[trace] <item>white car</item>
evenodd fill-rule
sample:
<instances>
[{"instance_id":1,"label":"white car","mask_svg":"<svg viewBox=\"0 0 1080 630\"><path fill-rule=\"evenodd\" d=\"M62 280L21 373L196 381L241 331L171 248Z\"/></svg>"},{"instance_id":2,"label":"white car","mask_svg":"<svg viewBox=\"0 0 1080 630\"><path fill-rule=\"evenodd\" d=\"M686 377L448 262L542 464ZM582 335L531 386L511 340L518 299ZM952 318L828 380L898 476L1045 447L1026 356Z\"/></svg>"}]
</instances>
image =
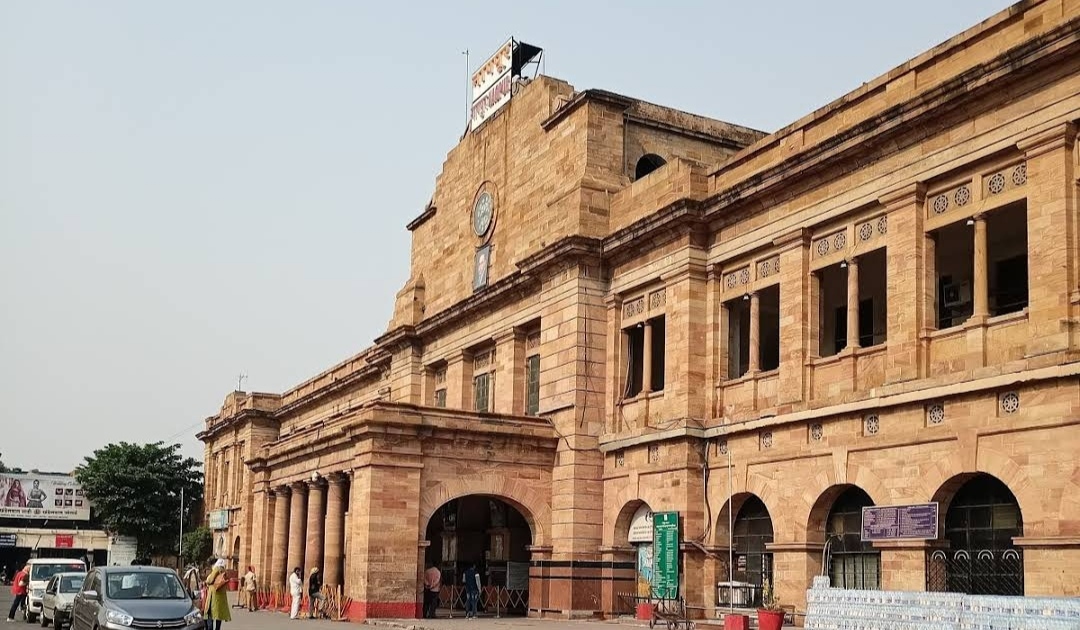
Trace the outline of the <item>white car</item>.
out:
<instances>
[{"instance_id":1,"label":"white car","mask_svg":"<svg viewBox=\"0 0 1080 630\"><path fill-rule=\"evenodd\" d=\"M72 609L74 598L82 587L85 577L85 573L60 573L53 576L46 586L40 615L42 627L52 626L60 628L71 623Z\"/></svg>"},{"instance_id":2,"label":"white car","mask_svg":"<svg viewBox=\"0 0 1080 630\"><path fill-rule=\"evenodd\" d=\"M67 572L86 573L87 569L85 562L80 559L35 558L27 562L30 568L29 583L29 590L24 613L25 619L28 623L33 623L39 619L46 587L54 575Z\"/></svg>"}]
</instances>

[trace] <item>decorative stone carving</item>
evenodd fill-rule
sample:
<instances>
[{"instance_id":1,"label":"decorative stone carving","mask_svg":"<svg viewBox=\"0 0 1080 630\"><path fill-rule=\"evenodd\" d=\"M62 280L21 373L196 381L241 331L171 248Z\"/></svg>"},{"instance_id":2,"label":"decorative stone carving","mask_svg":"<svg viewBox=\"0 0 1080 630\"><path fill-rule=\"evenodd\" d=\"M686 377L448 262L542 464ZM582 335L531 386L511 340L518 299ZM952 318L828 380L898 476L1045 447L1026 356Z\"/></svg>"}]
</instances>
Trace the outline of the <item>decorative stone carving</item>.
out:
<instances>
[{"instance_id":1,"label":"decorative stone carving","mask_svg":"<svg viewBox=\"0 0 1080 630\"><path fill-rule=\"evenodd\" d=\"M649 294L649 309L651 310L661 308L666 305L666 289L660 289Z\"/></svg>"},{"instance_id":2,"label":"decorative stone carving","mask_svg":"<svg viewBox=\"0 0 1080 630\"><path fill-rule=\"evenodd\" d=\"M624 318L632 318L645 312L645 302L644 297L639 297L635 299L627 301L624 305L624 310L623 314Z\"/></svg>"},{"instance_id":3,"label":"decorative stone carving","mask_svg":"<svg viewBox=\"0 0 1080 630\"><path fill-rule=\"evenodd\" d=\"M875 414L865 416L864 421L864 433L867 435L875 435L879 432L880 424L879 417Z\"/></svg>"}]
</instances>

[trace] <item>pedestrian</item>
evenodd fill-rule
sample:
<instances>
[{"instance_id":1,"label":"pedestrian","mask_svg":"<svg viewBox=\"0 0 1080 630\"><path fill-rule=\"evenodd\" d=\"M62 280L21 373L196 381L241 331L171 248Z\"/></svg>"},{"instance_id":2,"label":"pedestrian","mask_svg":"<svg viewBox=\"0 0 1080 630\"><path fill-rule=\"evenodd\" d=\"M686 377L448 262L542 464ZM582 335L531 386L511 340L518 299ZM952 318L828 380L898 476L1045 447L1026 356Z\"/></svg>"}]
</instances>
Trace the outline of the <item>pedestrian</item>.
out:
<instances>
[{"instance_id":1,"label":"pedestrian","mask_svg":"<svg viewBox=\"0 0 1080 630\"><path fill-rule=\"evenodd\" d=\"M424 578L424 618L431 619L435 618L437 609L439 602L439 594L441 586L441 573L438 568L432 565L425 571Z\"/></svg>"},{"instance_id":2,"label":"pedestrian","mask_svg":"<svg viewBox=\"0 0 1080 630\"><path fill-rule=\"evenodd\" d=\"M226 561L222 558L217 560L205 581L206 589L206 596L203 609L207 630L220 630L222 621L231 621L231 614L229 608L227 589Z\"/></svg>"},{"instance_id":3,"label":"pedestrian","mask_svg":"<svg viewBox=\"0 0 1080 630\"><path fill-rule=\"evenodd\" d=\"M302 569L296 566L289 578L291 600L290 619L297 619L299 613L300 605L303 594L303 588Z\"/></svg>"},{"instance_id":4,"label":"pedestrian","mask_svg":"<svg viewBox=\"0 0 1080 630\"><path fill-rule=\"evenodd\" d=\"M257 607L257 578L253 566L249 566L244 577L244 590L246 594L247 604L249 612L254 612Z\"/></svg>"},{"instance_id":5,"label":"pedestrian","mask_svg":"<svg viewBox=\"0 0 1080 630\"><path fill-rule=\"evenodd\" d=\"M308 583L309 605L309 618L315 619L319 610L319 606L325 598L321 592L322 588L322 579L318 567L312 567L310 574Z\"/></svg>"},{"instance_id":6,"label":"pedestrian","mask_svg":"<svg viewBox=\"0 0 1080 630\"><path fill-rule=\"evenodd\" d=\"M464 574L464 583L466 595L466 618L477 618L477 608L480 592L480 576L474 564L470 563Z\"/></svg>"},{"instance_id":7,"label":"pedestrian","mask_svg":"<svg viewBox=\"0 0 1080 630\"><path fill-rule=\"evenodd\" d=\"M27 565L14 575L11 591L14 597L6 622L15 622L15 612L21 608L25 609L29 583L29 579L30 567Z\"/></svg>"}]
</instances>

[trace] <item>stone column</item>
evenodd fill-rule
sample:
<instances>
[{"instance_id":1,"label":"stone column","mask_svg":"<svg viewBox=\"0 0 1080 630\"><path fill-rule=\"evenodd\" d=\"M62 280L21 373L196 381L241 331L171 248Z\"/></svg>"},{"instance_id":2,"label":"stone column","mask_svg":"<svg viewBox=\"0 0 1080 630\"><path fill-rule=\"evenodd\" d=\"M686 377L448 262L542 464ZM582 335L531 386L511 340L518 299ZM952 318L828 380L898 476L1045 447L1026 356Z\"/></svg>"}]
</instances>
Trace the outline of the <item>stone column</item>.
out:
<instances>
[{"instance_id":1,"label":"stone column","mask_svg":"<svg viewBox=\"0 0 1080 630\"><path fill-rule=\"evenodd\" d=\"M327 500L327 510L325 528L324 580L327 585L338 586L342 585L342 568L344 553L345 512L346 498L346 476L335 472L328 477L329 482Z\"/></svg>"},{"instance_id":2,"label":"stone column","mask_svg":"<svg viewBox=\"0 0 1080 630\"><path fill-rule=\"evenodd\" d=\"M750 317L749 350L748 373L753 374L760 371L760 301L758 292L750 293Z\"/></svg>"},{"instance_id":3,"label":"stone column","mask_svg":"<svg viewBox=\"0 0 1080 630\"><path fill-rule=\"evenodd\" d=\"M1029 278L1028 313L1028 355L1033 356L1076 347L1080 327L1076 324L1078 317L1076 304L1080 296L1080 262L1078 258L1077 196L1076 123L1061 124L1017 144L1026 158L1024 169L1028 199L1027 208L1027 230ZM1020 175L1014 169L1012 177Z\"/></svg>"},{"instance_id":4,"label":"stone column","mask_svg":"<svg viewBox=\"0 0 1080 630\"><path fill-rule=\"evenodd\" d=\"M973 285L973 320L978 321L984 320L989 316L988 303L988 283L987 228L985 215L979 214L974 216L974 236Z\"/></svg>"},{"instance_id":5,"label":"stone column","mask_svg":"<svg viewBox=\"0 0 1080 630\"><path fill-rule=\"evenodd\" d=\"M288 487L281 487L274 490L274 520L272 536L270 586L283 586L286 582L286 578L288 574L287 559L288 537L290 522L290 491Z\"/></svg>"},{"instance_id":6,"label":"stone column","mask_svg":"<svg viewBox=\"0 0 1080 630\"><path fill-rule=\"evenodd\" d=\"M887 301L889 316L887 320L886 369L886 382L890 383L914 380L920 377L926 351L922 337L926 328L933 326L935 315L936 280L934 270L933 240L927 237L924 229L925 211L925 187L921 184L912 184L878 199L888 212L871 224L886 239Z\"/></svg>"},{"instance_id":7,"label":"stone column","mask_svg":"<svg viewBox=\"0 0 1080 630\"><path fill-rule=\"evenodd\" d=\"M311 482L308 487L307 524L306 522L307 535L305 557L307 565L304 572L308 574L311 568L318 567L322 571L324 543L323 534L324 530L325 488L324 483L320 480Z\"/></svg>"},{"instance_id":8,"label":"stone column","mask_svg":"<svg viewBox=\"0 0 1080 630\"><path fill-rule=\"evenodd\" d=\"M847 350L852 351L860 346L859 329L859 284L858 259L853 257L847 264Z\"/></svg>"},{"instance_id":9,"label":"stone column","mask_svg":"<svg viewBox=\"0 0 1080 630\"><path fill-rule=\"evenodd\" d=\"M305 568L305 548L307 493L306 483L296 483L291 486L291 498L289 526L288 535L287 572L291 572L295 567Z\"/></svg>"},{"instance_id":10,"label":"stone column","mask_svg":"<svg viewBox=\"0 0 1080 630\"><path fill-rule=\"evenodd\" d=\"M651 385L652 381L652 345L653 333L651 321L644 321L643 361L642 380L642 392L647 394L652 391Z\"/></svg>"}]
</instances>

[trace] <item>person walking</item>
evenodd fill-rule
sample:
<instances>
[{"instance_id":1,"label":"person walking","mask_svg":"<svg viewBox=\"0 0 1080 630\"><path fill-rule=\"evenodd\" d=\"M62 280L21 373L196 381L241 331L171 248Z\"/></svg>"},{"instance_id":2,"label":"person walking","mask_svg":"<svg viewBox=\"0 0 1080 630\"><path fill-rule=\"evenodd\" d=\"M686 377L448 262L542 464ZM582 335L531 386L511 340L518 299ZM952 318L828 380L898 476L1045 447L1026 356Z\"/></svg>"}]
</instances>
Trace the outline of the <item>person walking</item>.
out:
<instances>
[{"instance_id":1,"label":"person walking","mask_svg":"<svg viewBox=\"0 0 1080 630\"><path fill-rule=\"evenodd\" d=\"M474 564L470 563L464 574L464 578L466 597L466 618L477 618L477 608L480 592L480 576Z\"/></svg>"},{"instance_id":2,"label":"person walking","mask_svg":"<svg viewBox=\"0 0 1080 630\"><path fill-rule=\"evenodd\" d=\"M231 621L231 614L228 601L227 588L226 561L222 558L215 562L212 570L204 582L207 588L205 601L203 605L207 630L220 630L222 621Z\"/></svg>"},{"instance_id":3,"label":"person walking","mask_svg":"<svg viewBox=\"0 0 1080 630\"><path fill-rule=\"evenodd\" d=\"M439 593L441 586L441 573L438 568L432 565L425 571L424 580L424 618L431 619L435 618L439 600Z\"/></svg>"},{"instance_id":4,"label":"person walking","mask_svg":"<svg viewBox=\"0 0 1080 630\"><path fill-rule=\"evenodd\" d=\"M257 607L257 578L253 566L248 566L247 572L244 576L244 583L243 588L246 595L247 605L249 612L254 612Z\"/></svg>"},{"instance_id":5,"label":"person walking","mask_svg":"<svg viewBox=\"0 0 1080 630\"><path fill-rule=\"evenodd\" d=\"M309 618L313 619L317 618L317 614L319 611L319 607L324 598L322 591L322 579L318 567L312 567L309 578L308 584L309 606Z\"/></svg>"},{"instance_id":6,"label":"person walking","mask_svg":"<svg viewBox=\"0 0 1080 630\"><path fill-rule=\"evenodd\" d=\"M14 575L11 591L14 597L6 622L15 622L15 612L21 608L25 609L29 583L30 566L26 565Z\"/></svg>"},{"instance_id":7,"label":"person walking","mask_svg":"<svg viewBox=\"0 0 1080 630\"><path fill-rule=\"evenodd\" d=\"M299 613L300 605L303 594L303 588L302 569L296 566L289 578L289 583L291 599L290 619L297 619Z\"/></svg>"}]
</instances>

